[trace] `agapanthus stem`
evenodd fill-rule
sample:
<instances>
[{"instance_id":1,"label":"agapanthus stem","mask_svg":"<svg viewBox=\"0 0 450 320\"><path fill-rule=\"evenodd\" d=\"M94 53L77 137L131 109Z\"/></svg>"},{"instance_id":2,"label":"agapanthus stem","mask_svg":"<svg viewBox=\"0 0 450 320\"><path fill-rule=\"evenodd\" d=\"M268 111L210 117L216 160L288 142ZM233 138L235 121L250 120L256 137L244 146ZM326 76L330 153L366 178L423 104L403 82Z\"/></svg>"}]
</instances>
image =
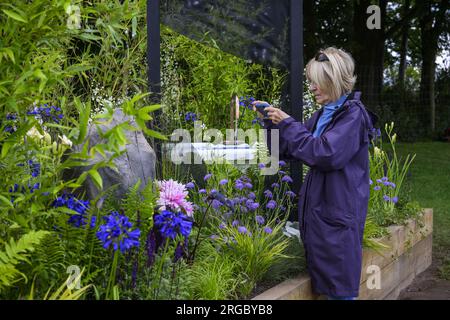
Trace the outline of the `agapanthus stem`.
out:
<instances>
[{"instance_id":1,"label":"agapanthus stem","mask_svg":"<svg viewBox=\"0 0 450 320\"><path fill-rule=\"evenodd\" d=\"M113 263L111 269L111 271L107 287L106 292L106 298L109 299L110 297L111 291L114 286L116 279L116 272L118 264L119 254L119 250L116 250L114 253Z\"/></svg>"}]
</instances>

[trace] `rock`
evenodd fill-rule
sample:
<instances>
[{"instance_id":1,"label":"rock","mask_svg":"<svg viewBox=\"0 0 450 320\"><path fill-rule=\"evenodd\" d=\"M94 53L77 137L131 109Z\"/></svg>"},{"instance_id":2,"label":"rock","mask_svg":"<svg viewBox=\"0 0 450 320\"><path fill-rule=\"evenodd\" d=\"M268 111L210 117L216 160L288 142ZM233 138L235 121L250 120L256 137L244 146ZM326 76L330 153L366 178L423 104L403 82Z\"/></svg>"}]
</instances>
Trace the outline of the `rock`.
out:
<instances>
[{"instance_id":1,"label":"rock","mask_svg":"<svg viewBox=\"0 0 450 320\"><path fill-rule=\"evenodd\" d=\"M141 130L132 131L130 130L125 130L125 135L128 142L124 148L126 151L121 155L112 161L116 166L116 170L108 167L99 168L98 171L103 180L103 191L115 185L114 195L119 199L123 198L129 188L135 185L140 178L141 184L141 189L155 178L155 174L156 154L144 136ZM129 121L130 126L138 127L133 117L124 114L121 108L116 108L111 121L106 124L98 126L103 133L120 124ZM76 178L84 172L92 168L92 166L104 160L102 156L97 153L94 158L88 160L89 165L87 166L72 168L66 177L70 178ZM99 135L98 130L96 125L91 123L88 128L86 139L89 139L89 146L90 148L98 144L106 143L107 141ZM84 183L81 191L85 191L85 195L92 200L96 198L100 192L89 176ZM82 145L78 145L73 148L76 153L81 151ZM113 153L106 153L106 157L112 157Z\"/></svg>"}]
</instances>

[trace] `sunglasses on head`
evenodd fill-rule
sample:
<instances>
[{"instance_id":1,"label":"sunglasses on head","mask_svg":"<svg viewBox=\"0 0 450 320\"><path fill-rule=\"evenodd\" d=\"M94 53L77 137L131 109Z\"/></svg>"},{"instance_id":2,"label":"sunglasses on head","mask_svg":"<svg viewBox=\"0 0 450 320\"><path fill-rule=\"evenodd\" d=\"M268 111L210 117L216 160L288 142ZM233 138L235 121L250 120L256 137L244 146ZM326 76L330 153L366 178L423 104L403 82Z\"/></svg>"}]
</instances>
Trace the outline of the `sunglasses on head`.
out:
<instances>
[{"instance_id":1,"label":"sunglasses on head","mask_svg":"<svg viewBox=\"0 0 450 320\"><path fill-rule=\"evenodd\" d=\"M320 51L316 54L315 59L315 61L322 62L326 61L330 61L326 54Z\"/></svg>"}]
</instances>

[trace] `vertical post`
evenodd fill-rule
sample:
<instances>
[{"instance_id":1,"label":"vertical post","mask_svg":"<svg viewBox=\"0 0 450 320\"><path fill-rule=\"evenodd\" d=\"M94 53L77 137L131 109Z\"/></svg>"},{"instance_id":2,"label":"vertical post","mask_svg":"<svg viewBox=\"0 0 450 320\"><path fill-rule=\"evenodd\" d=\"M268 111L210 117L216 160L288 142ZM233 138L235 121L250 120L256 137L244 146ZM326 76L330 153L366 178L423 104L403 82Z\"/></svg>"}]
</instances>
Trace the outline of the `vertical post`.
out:
<instances>
[{"instance_id":1,"label":"vertical post","mask_svg":"<svg viewBox=\"0 0 450 320\"><path fill-rule=\"evenodd\" d=\"M303 62L303 0L290 0L290 63L289 86L289 107L292 117L298 121L303 121L303 71L304 67ZM303 170L301 162L291 162L291 174L294 181L293 190L298 193L302 183L302 174Z\"/></svg>"},{"instance_id":2,"label":"vertical post","mask_svg":"<svg viewBox=\"0 0 450 320\"><path fill-rule=\"evenodd\" d=\"M147 0L146 16L147 20L147 65L148 85L148 89L150 93L150 97L151 103L158 104L161 100L161 90L160 67L160 17L159 0ZM157 174L161 172L162 150L161 142L159 140L153 139L153 145L156 155L156 166ZM154 120L148 124L151 128L159 129L159 119L161 114L161 110L156 110L154 113Z\"/></svg>"}]
</instances>

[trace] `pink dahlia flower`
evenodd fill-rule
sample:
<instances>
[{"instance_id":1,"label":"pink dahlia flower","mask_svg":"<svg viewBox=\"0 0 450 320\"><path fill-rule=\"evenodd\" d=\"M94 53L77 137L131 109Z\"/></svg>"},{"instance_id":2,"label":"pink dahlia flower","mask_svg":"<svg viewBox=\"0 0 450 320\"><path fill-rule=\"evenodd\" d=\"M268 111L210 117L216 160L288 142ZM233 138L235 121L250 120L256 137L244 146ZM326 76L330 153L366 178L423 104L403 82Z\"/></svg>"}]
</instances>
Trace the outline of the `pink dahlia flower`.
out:
<instances>
[{"instance_id":1,"label":"pink dahlia flower","mask_svg":"<svg viewBox=\"0 0 450 320\"><path fill-rule=\"evenodd\" d=\"M172 210L176 212L182 211L183 209L188 216L192 216L193 212L193 208L192 203L186 200L188 193L186 186L174 180L170 179L170 180L157 181L160 191L160 196L156 203L160 206L160 210Z\"/></svg>"}]
</instances>

